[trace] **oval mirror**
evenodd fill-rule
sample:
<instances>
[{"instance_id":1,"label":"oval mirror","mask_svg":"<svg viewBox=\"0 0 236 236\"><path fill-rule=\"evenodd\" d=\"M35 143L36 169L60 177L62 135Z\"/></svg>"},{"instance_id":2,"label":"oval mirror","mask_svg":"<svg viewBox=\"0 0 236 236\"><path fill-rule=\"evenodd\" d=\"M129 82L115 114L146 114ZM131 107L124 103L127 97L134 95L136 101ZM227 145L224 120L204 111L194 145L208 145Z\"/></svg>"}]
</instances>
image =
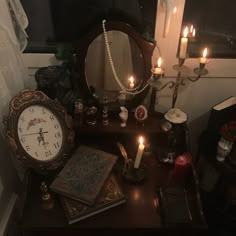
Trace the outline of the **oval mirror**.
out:
<instances>
[{"instance_id":1,"label":"oval mirror","mask_svg":"<svg viewBox=\"0 0 236 236\"><path fill-rule=\"evenodd\" d=\"M105 95L109 102L113 104L117 102L122 90L115 78L115 76L112 70L111 64L113 63L116 74L118 80L127 88L135 87L139 87L142 83L144 72L144 61L141 50L133 39L126 34L120 31L111 30L107 33L109 41L109 46L112 58L112 62L109 58L106 48L104 37L104 35L102 34L95 38L89 47L86 57L85 67L85 71L86 81L89 88L94 92L94 96L98 98L101 102ZM126 96L127 101L132 99L132 95L130 96ZM133 82L130 81L131 75L133 78Z\"/></svg>"},{"instance_id":2,"label":"oval mirror","mask_svg":"<svg viewBox=\"0 0 236 236\"><path fill-rule=\"evenodd\" d=\"M120 105L125 105L129 108L139 105L149 89L142 89L146 84L147 79L150 77L151 71L151 58L155 45L152 43L147 41L129 25L121 22L106 22L106 29L108 41L108 45L111 57L109 56L104 38L104 34L102 28L102 24L95 28L84 38L76 43L77 66L79 75L78 81L74 81L78 89L78 93L82 93L85 99L93 99L99 106L102 102L105 95L108 99L108 107L112 110L117 110ZM133 87L138 89L135 91L143 90L142 92L134 95L130 94L124 95L120 86L119 85L119 80L124 87L129 89ZM131 80L131 75L133 78L133 86Z\"/></svg>"}]
</instances>

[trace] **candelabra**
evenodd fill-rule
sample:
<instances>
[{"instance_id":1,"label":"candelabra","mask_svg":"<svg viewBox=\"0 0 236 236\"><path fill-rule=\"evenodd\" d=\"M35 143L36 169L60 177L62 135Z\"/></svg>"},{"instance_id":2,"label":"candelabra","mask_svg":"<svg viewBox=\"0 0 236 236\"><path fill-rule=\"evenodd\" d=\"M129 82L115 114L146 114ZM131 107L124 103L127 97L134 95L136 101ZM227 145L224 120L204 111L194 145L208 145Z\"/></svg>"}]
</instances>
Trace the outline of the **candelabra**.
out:
<instances>
[{"instance_id":1,"label":"candelabra","mask_svg":"<svg viewBox=\"0 0 236 236\"><path fill-rule=\"evenodd\" d=\"M186 81L189 81L194 82L199 80L202 75L207 75L208 71L209 70L205 69L205 65L208 63L208 59L204 56L198 61L200 61L199 66L198 68L194 68L193 72L196 74L196 77L187 77L182 75L183 72L186 67L184 64L185 60L185 58L179 58L178 61L178 65L174 65L173 67L177 72L177 76L175 81L169 81L163 84L162 85L159 79L164 77L164 70L160 67L160 63L159 62L157 67L151 69L151 76L147 83L151 86L152 90L151 95L149 110L149 112L155 112L156 94L157 92L162 90L168 87L173 90L172 99L172 108L174 108L178 97L178 93L179 89L180 86L184 86Z\"/></svg>"}]
</instances>

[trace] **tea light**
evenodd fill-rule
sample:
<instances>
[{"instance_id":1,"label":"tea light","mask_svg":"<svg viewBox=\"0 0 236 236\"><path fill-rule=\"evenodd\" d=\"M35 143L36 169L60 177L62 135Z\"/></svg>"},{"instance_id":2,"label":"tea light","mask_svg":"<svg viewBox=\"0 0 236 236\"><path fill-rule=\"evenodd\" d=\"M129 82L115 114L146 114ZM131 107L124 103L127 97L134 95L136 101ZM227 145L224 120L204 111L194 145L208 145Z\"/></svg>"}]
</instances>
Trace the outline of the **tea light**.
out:
<instances>
[{"instance_id":1,"label":"tea light","mask_svg":"<svg viewBox=\"0 0 236 236\"><path fill-rule=\"evenodd\" d=\"M164 72L162 68L161 69L162 60L160 56L157 61L157 67L156 67L151 71L156 75L162 75Z\"/></svg>"},{"instance_id":2,"label":"tea light","mask_svg":"<svg viewBox=\"0 0 236 236\"><path fill-rule=\"evenodd\" d=\"M209 49L205 48L203 52L203 58L202 56L199 60L201 65L202 64L206 64L208 61L207 57L206 59L207 54L207 50Z\"/></svg>"}]
</instances>

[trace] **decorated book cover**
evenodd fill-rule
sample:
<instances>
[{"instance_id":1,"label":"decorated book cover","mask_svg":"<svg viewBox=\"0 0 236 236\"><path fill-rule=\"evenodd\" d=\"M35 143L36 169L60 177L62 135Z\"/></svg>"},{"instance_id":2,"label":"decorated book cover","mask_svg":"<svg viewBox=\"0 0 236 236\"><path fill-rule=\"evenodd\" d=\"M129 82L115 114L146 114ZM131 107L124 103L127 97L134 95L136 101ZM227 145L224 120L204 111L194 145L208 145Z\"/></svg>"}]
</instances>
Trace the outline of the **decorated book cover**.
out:
<instances>
[{"instance_id":1,"label":"decorated book cover","mask_svg":"<svg viewBox=\"0 0 236 236\"><path fill-rule=\"evenodd\" d=\"M66 216L68 220L69 224L71 224L89 217L119 205L125 202L126 201L125 196L122 191L115 177L112 173L108 178L104 185L98 198L94 205L90 206L82 203L83 202L78 201L62 196L61 197L62 204L64 208Z\"/></svg>"},{"instance_id":2,"label":"decorated book cover","mask_svg":"<svg viewBox=\"0 0 236 236\"><path fill-rule=\"evenodd\" d=\"M73 199L78 200L89 205L93 205L100 191L111 171L118 158L117 156L85 145L81 145L72 156L68 161L65 166L56 177L50 186L51 190L58 193Z\"/></svg>"}]
</instances>

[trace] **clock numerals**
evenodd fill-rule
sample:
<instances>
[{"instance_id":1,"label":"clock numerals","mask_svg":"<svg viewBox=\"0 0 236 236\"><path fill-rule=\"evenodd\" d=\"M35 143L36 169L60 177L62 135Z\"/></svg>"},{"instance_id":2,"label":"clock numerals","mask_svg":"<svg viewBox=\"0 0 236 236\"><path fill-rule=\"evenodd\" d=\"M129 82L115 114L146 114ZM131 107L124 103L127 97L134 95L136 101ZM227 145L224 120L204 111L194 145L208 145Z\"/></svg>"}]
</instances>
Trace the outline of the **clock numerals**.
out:
<instances>
[{"instance_id":1,"label":"clock numerals","mask_svg":"<svg viewBox=\"0 0 236 236\"><path fill-rule=\"evenodd\" d=\"M34 108L32 107L31 106L28 110L32 113L34 113Z\"/></svg>"},{"instance_id":2,"label":"clock numerals","mask_svg":"<svg viewBox=\"0 0 236 236\"><path fill-rule=\"evenodd\" d=\"M45 156L48 157L52 155L51 151L49 150L45 152Z\"/></svg>"},{"instance_id":3,"label":"clock numerals","mask_svg":"<svg viewBox=\"0 0 236 236\"><path fill-rule=\"evenodd\" d=\"M60 146L58 142L54 143L55 150L56 149L60 147Z\"/></svg>"},{"instance_id":4,"label":"clock numerals","mask_svg":"<svg viewBox=\"0 0 236 236\"><path fill-rule=\"evenodd\" d=\"M59 124L55 124L54 127L56 129L60 128L59 127Z\"/></svg>"},{"instance_id":5,"label":"clock numerals","mask_svg":"<svg viewBox=\"0 0 236 236\"><path fill-rule=\"evenodd\" d=\"M24 116L20 116L20 118L19 119L23 122L25 122L25 120Z\"/></svg>"},{"instance_id":6,"label":"clock numerals","mask_svg":"<svg viewBox=\"0 0 236 236\"><path fill-rule=\"evenodd\" d=\"M24 136L23 135L20 139L23 144L26 140Z\"/></svg>"},{"instance_id":7,"label":"clock numerals","mask_svg":"<svg viewBox=\"0 0 236 236\"><path fill-rule=\"evenodd\" d=\"M56 134L55 132L55 138L61 138L61 132L57 132Z\"/></svg>"},{"instance_id":8,"label":"clock numerals","mask_svg":"<svg viewBox=\"0 0 236 236\"><path fill-rule=\"evenodd\" d=\"M33 158L40 161L51 160L58 155L62 147L63 131L60 121L57 116L49 109L45 107L41 107L37 105L33 105L28 107L21 113L19 117L17 129L18 135L18 139L27 154ZM52 131L52 137L50 134Z\"/></svg>"},{"instance_id":9,"label":"clock numerals","mask_svg":"<svg viewBox=\"0 0 236 236\"><path fill-rule=\"evenodd\" d=\"M53 115L50 115L50 120L53 121L55 120L53 119L55 119Z\"/></svg>"}]
</instances>

